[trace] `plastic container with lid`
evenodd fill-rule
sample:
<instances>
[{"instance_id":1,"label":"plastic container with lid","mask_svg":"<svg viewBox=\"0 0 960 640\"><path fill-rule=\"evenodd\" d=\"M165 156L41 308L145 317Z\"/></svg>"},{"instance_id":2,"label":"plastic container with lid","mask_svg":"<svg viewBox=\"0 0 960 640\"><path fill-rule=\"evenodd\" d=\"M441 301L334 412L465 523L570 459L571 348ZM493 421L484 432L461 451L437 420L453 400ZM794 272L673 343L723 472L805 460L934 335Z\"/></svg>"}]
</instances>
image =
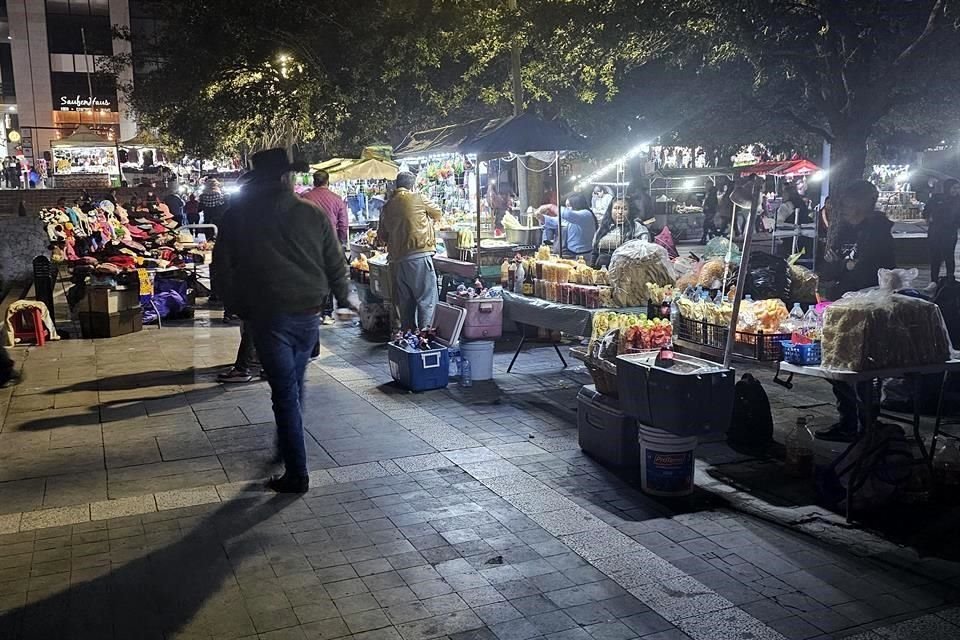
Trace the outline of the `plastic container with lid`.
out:
<instances>
[{"instance_id":1,"label":"plastic container with lid","mask_svg":"<svg viewBox=\"0 0 960 640\"><path fill-rule=\"evenodd\" d=\"M726 432L729 428L733 410L735 377L733 371L709 361L678 353L673 354L667 366L657 363L658 349L617 356L617 378L621 407L625 414L636 418L643 424L681 436L695 436L702 437Z\"/></svg>"}]
</instances>

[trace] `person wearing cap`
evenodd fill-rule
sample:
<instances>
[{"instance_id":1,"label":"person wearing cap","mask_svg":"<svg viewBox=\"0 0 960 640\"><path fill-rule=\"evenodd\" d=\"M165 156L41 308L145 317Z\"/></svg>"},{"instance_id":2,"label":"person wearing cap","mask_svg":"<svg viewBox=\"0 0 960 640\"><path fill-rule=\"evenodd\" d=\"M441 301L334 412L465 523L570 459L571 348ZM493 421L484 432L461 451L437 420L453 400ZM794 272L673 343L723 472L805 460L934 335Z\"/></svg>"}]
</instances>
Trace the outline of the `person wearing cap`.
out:
<instances>
[{"instance_id":1,"label":"person wearing cap","mask_svg":"<svg viewBox=\"0 0 960 640\"><path fill-rule=\"evenodd\" d=\"M316 206L295 196L290 173L307 170L289 162L285 149L271 149L254 154L251 159L252 168L240 198L230 206L230 224L226 225L214 250L214 266L223 276L221 294L226 305L249 324L258 355L270 386L277 432L278 456L286 466L284 474L270 479L268 486L279 493L302 493L308 491L309 481L303 429L302 407L305 367L318 342L320 317L325 298L331 292L356 310L359 306L357 295L350 292L344 253L327 215Z\"/></svg>"},{"instance_id":2,"label":"person wearing cap","mask_svg":"<svg viewBox=\"0 0 960 640\"><path fill-rule=\"evenodd\" d=\"M204 185L199 197L200 209L203 213L203 219L205 224L212 224L218 226L218 232L226 206L226 200L219 181L212 178L208 178ZM216 238L216 233L209 233L211 241Z\"/></svg>"},{"instance_id":3,"label":"person wearing cap","mask_svg":"<svg viewBox=\"0 0 960 640\"><path fill-rule=\"evenodd\" d=\"M399 172L396 179L396 189L382 211L378 231L378 238L387 244L389 261L394 281L395 297L402 329L416 329L430 327L439 298L437 278L432 258L435 252L435 239L434 222L441 218L442 212L424 196L413 191L416 179L411 172Z\"/></svg>"}]
</instances>

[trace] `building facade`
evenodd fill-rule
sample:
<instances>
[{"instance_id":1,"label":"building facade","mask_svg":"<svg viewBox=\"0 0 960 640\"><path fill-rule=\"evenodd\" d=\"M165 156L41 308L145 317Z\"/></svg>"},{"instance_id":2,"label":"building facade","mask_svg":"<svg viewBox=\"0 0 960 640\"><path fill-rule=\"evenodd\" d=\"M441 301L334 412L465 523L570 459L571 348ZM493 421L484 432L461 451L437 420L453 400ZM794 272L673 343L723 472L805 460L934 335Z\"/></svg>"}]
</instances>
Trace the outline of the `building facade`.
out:
<instances>
[{"instance_id":1,"label":"building facade","mask_svg":"<svg viewBox=\"0 0 960 640\"><path fill-rule=\"evenodd\" d=\"M123 140L131 138L138 132L122 95L112 77L98 72L110 57L130 53L129 40L114 38L115 30L128 30L131 26L131 3L137 12L138 4L129 0L0 0L0 84L3 90L0 130L7 145L7 156L18 146L26 162L44 158L49 162L52 141L71 135L79 125L85 125L110 139ZM133 82L132 69L127 69L119 78L120 83Z\"/></svg>"}]
</instances>

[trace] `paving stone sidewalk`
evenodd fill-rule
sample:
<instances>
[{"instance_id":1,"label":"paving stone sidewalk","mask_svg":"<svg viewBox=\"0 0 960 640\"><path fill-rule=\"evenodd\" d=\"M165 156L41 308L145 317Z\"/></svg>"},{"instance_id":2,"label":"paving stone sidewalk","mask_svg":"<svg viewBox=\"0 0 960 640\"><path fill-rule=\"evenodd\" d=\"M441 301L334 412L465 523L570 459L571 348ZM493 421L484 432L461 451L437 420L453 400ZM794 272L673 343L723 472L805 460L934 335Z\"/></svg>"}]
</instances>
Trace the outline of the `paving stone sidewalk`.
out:
<instances>
[{"instance_id":1,"label":"paving stone sidewalk","mask_svg":"<svg viewBox=\"0 0 960 640\"><path fill-rule=\"evenodd\" d=\"M255 481L268 473L273 431L266 385L218 386L214 374L235 355L236 329L199 321L192 327L168 327L110 341L57 343L25 354L27 383L0 394L0 514L0 601L0 638L319 638L499 640L585 640L773 638L960 638L959 566L884 547L858 553L731 510L707 495L680 505L653 500L579 452L569 400L586 379L582 369L561 370L551 348L523 354L512 377L503 371L510 354L497 355L500 403L487 403L483 393L454 390L411 396L389 387L383 349L342 328L326 331L322 358L310 368L307 405L312 491L298 500L264 495Z\"/></svg>"}]
</instances>

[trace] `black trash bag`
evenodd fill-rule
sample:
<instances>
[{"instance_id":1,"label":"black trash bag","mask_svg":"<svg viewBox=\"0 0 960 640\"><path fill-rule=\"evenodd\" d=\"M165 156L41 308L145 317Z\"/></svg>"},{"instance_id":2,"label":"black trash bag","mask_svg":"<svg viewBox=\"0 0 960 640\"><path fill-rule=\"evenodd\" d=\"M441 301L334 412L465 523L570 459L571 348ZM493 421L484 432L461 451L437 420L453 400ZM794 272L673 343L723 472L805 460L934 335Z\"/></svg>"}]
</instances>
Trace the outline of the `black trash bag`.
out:
<instances>
[{"instance_id":1,"label":"black trash bag","mask_svg":"<svg viewBox=\"0 0 960 640\"><path fill-rule=\"evenodd\" d=\"M727 435L728 443L735 449L762 450L772 442L774 425L769 399L761 383L747 372L735 386L735 397L731 425Z\"/></svg>"},{"instance_id":2,"label":"black trash bag","mask_svg":"<svg viewBox=\"0 0 960 640\"><path fill-rule=\"evenodd\" d=\"M743 294L752 296L754 300L771 299L782 299L785 303L790 301L791 287L791 280L789 266L785 260L771 254L761 252L751 254Z\"/></svg>"}]
</instances>

